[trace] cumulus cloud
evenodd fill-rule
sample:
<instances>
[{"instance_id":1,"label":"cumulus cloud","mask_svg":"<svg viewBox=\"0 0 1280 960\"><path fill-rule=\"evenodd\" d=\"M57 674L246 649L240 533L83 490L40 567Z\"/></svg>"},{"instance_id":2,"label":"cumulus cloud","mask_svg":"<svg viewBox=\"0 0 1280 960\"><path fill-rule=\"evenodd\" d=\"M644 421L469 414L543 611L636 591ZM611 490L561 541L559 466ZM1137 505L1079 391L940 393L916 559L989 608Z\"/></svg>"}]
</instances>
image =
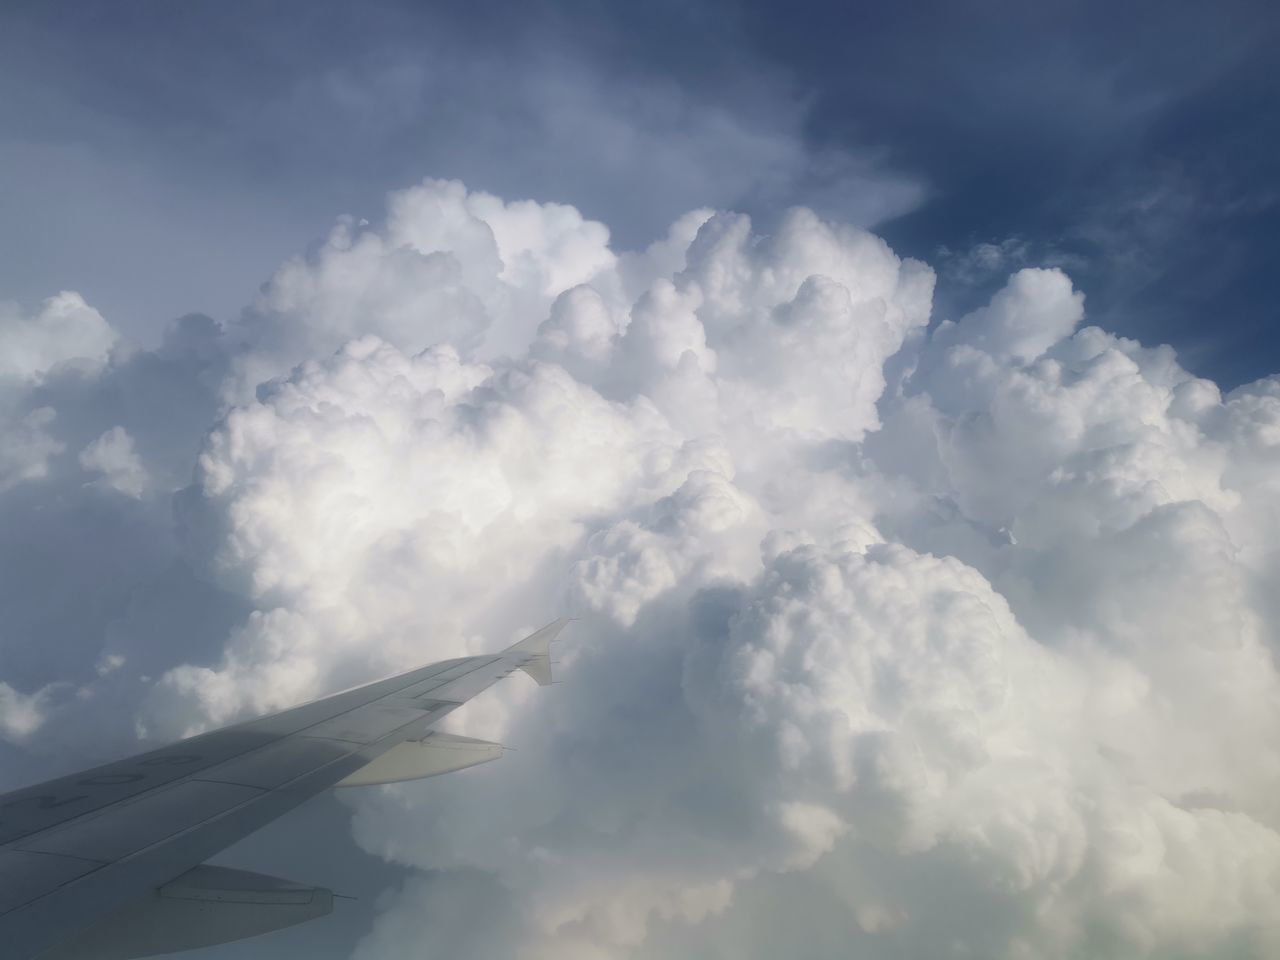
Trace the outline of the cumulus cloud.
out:
<instances>
[{"instance_id":1,"label":"cumulus cloud","mask_svg":"<svg viewBox=\"0 0 1280 960\"><path fill-rule=\"evenodd\" d=\"M22 481L40 479L48 474L50 460L65 448L50 432L57 413L51 406L28 405L23 402L30 391L61 370L92 376L105 364L118 338L99 313L87 305L77 293L64 292L46 300L38 312L28 317L16 304L0 302L0 491Z\"/></svg>"},{"instance_id":2,"label":"cumulus cloud","mask_svg":"<svg viewBox=\"0 0 1280 960\"><path fill-rule=\"evenodd\" d=\"M484 192L470 192L458 181L431 180L389 196L386 223L377 226L342 218L314 254L285 263L267 283L237 332L249 345L240 355L237 400L248 397L258 382L287 373L296 363L330 354L356 335L375 335L412 354L435 343L448 343L468 357L483 347L485 355L522 352L553 301L561 292L607 274L600 286L607 295L616 257L608 247L608 231L602 224L584 219L572 206L524 201L509 203Z\"/></svg>"},{"instance_id":3,"label":"cumulus cloud","mask_svg":"<svg viewBox=\"0 0 1280 960\"><path fill-rule=\"evenodd\" d=\"M190 317L158 352L126 354L82 318L78 346L43 346L12 380L13 407L58 448L26 458L55 465L64 446L122 496L91 501L110 516L160 517L175 486L176 525L140 542L127 617L75 660L85 694L49 709L34 694L51 669L0 688L4 727L37 743L62 712L118 702L150 736L178 735L286 705L376 673L500 645L563 611L580 615L551 691L507 683L452 717L458 730L519 745L503 762L457 776L352 796L356 837L364 849L414 869L356 952L360 959L418 956L425 941L462 956L622 958L778 955L769 928L803 927L785 946L796 957L964 955L1016 957L1266 955L1280 946L1272 905L1280 872L1278 605L1269 586L1280 573L1280 379L1228 393L1182 369L1173 353L1087 327L1084 299L1061 269L1020 269L979 309L928 332L934 274L867 232L794 210L765 235L743 215L696 210L646 251L613 251L606 229L563 205L505 201L453 182L429 181L391 196L385 223L342 222L312 254L283 265L228 335ZM166 434L127 404L101 411L85 399L167 383L184 429ZM198 652L147 642L190 610L203 611ZM16 480L6 497L72 483L73 468Z\"/></svg>"},{"instance_id":4,"label":"cumulus cloud","mask_svg":"<svg viewBox=\"0 0 1280 960\"><path fill-rule=\"evenodd\" d=\"M116 341L116 335L106 321L75 292L63 292L44 301L39 313L28 317L13 303L0 304L0 382L27 384L38 383L61 364L79 364L91 370L100 369Z\"/></svg>"},{"instance_id":5,"label":"cumulus cloud","mask_svg":"<svg viewBox=\"0 0 1280 960\"><path fill-rule=\"evenodd\" d=\"M109 487L128 496L139 497L147 485L147 475L134 447L133 439L123 427L115 426L101 435L81 451L77 460L85 470L98 473Z\"/></svg>"}]
</instances>

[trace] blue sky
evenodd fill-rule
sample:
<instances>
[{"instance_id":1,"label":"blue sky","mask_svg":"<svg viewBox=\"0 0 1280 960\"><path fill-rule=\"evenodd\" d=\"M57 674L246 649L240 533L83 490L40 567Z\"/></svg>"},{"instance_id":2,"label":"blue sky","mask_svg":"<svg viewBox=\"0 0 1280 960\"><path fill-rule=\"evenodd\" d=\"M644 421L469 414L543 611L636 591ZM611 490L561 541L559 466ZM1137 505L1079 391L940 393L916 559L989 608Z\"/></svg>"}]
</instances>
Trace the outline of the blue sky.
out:
<instances>
[{"instance_id":1,"label":"blue sky","mask_svg":"<svg viewBox=\"0 0 1280 960\"><path fill-rule=\"evenodd\" d=\"M338 213L376 217L385 192L430 176L462 177L475 189L568 202L609 224L620 247L644 245L684 209L706 205L744 210L765 221L791 203L872 225L901 253L921 257L940 269L939 315L961 312L987 297L1013 265L1062 263L1087 293L1090 319L1120 333L1171 342L1191 369L1231 386L1275 369L1274 309L1266 279L1280 220L1276 182L1280 81L1273 54L1280 17L1267 3L1169 4L829 4L369 3L354 7L322 2L212 5L20 3L9 7L0 47L5 97L0 109L0 213L8 225L0 252L2 294L31 304L65 286L80 290L123 328L152 341L165 321L192 310L230 320L274 265L323 232ZM999 263L969 255L981 243L1003 251Z\"/></svg>"}]
</instances>

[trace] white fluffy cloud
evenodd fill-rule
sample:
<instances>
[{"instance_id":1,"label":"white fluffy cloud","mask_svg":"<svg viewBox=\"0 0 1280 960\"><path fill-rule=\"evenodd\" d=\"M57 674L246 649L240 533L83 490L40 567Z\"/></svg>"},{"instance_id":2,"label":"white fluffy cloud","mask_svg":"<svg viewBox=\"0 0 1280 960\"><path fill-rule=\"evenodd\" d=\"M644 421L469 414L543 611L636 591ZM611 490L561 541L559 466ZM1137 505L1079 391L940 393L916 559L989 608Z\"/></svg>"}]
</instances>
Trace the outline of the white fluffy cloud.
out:
<instances>
[{"instance_id":1,"label":"white fluffy cloud","mask_svg":"<svg viewBox=\"0 0 1280 960\"><path fill-rule=\"evenodd\" d=\"M363 960L418 956L424 942L447 944L452 956L583 957L777 956L768 928L803 927L792 955L935 956L1264 956L1280 948L1274 912L1280 864L1278 619L1271 585L1280 571L1280 379L1228 393L1184 371L1168 348L1149 348L1083 325L1084 299L1059 269L1019 269L985 307L927 333L934 274L869 234L795 210L764 236L742 215L695 211L645 252L613 252L606 229L563 205L508 201L430 180L391 197L385 224L341 222L314 254L281 266L235 331L212 347L194 331L151 365L194 370L225 406L206 422L190 485L178 495L180 561L210 580L222 624L198 656L107 644L86 655L86 699L121 686L138 661L157 667L129 701L147 732L170 736L285 705L372 673L500 645L563 611L582 616L564 647L563 684L541 693L511 682L458 713L458 728L522 747L484 770L355 796L355 834L365 849L422 871L395 895L356 954ZM23 359L11 408L30 423L21 463L45 463L66 445L52 424L76 425L80 465L123 494L97 508L148 510L180 444L136 412L89 424L40 373L76 357L92 377L131 377L82 306L79 319ZM6 729L38 733L39 703L0 687ZM12 474L15 493L52 480L29 466ZM168 622L137 601L130 625Z\"/></svg>"},{"instance_id":2,"label":"white fluffy cloud","mask_svg":"<svg viewBox=\"0 0 1280 960\"><path fill-rule=\"evenodd\" d=\"M535 327L546 318L551 301L562 292L606 274L601 289L608 294L616 258L608 246L608 231L602 224L584 219L572 206L526 201L507 203L489 194L469 191L457 181L429 180L389 196L387 222L379 227L343 217L314 254L285 263L266 284L238 332L250 345L239 357L239 376L231 382L231 399L246 399L260 381L287 373L296 363L330 354L354 336L376 335L410 354L437 343L449 343L468 358L483 347L486 355L523 351Z\"/></svg>"},{"instance_id":3,"label":"white fluffy cloud","mask_svg":"<svg viewBox=\"0 0 1280 960\"><path fill-rule=\"evenodd\" d=\"M77 364L90 369L100 369L118 338L105 320L76 293L63 292L44 301L39 312L33 316L27 317L13 304L0 302L0 383L34 384L40 382L60 364Z\"/></svg>"},{"instance_id":4,"label":"white fluffy cloud","mask_svg":"<svg viewBox=\"0 0 1280 960\"><path fill-rule=\"evenodd\" d=\"M128 496L139 497L145 489L148 481L147 472L137 454L132 437L123 427L115 426L101 435L81 451L77 460L84 469L101 474L102 481L113 489Z\"/></svg>"},{"instance_id":5,"label":"white fluffy cloud","mask_svg":"<svg viewBox=\"0 0 1280 960\"><path fill-rule=\"evenodd\" d=\"M15 304L0 301L0 491L22 481L41 479L49 473L49 461L65 448L50 432L57 413L52 407L27 405L22 402L32 389L40 386L50 375L63 370L93 376L105 365L118 338L106 321L76 293L63 292L46 300L36 314L27 317Z\"/></svg>"}]
</instances>

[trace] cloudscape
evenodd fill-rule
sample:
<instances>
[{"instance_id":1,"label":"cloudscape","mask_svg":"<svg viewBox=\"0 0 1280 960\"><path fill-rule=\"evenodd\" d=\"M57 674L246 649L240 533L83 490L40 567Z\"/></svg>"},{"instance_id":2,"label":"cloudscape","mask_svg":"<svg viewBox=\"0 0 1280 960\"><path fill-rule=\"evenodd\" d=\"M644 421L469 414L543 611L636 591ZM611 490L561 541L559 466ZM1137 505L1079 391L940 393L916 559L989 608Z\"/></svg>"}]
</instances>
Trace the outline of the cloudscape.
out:
<instances>
[{"instance_id":1,"label":"cloudscape","mask_svg":"<svg viewBox=\"0 0 1280 960\"><path fill-rule=\"evenodd\" d=\"M395 59L332 66L240 127L208 113L214 154L278 121L292 151L318 150L317 102L365 125L339 132L394 146L397 113L424 91L458 100L440 124L463 145L427 139L416 171L397 164L276 195L268 181L251 217L248 179L171 166L188 147L158 146L126 196L111 192L135 137L158 144L176 128L102 102L71 108L73 80L41 82L24 111L100 125L75 144L60 132L9 137L4 190L55 191L62 176L99 191L106 222L78 207L63 226L134 247L181 246L138 292L147 257L113 252L129 282L74 252L41 254L45 291L1 263L0 430L0 773L3 790L278 709L420 663L498 649L558 615L576 616L547 691L516 677L450 716L449 730L513 746L500 762L439 779L345 792L240 844L219 861L329 883L358 902L304 928L207 951L209 958L653 958L1260 958L1280 954L1280 374L1273 342L1236 356L1253 320L1215 336L1209 315L1173 317L1167 338L1149 314L1208 220L1242 244L1275 214L1250 159L1216 195L1194 194L1206 169L1171 161L1141 196L1169 231L1158 244L1132 206L1097 214L1145 155L1132 143L1115 180L1088 180L1095 213L1065 226L1036 203L993 196L1005 232L964 233L957 183L983 181L972 145L957 152L965 177L900 161L924 138L866 108L880 141L838 143L829 115L842 84L787 59L800 26L761 40L766 12L739 7L699 70L689 37L668 50L629 20L589 23L568 6L540 11L553 27L509 22L486 44L467 17L439 15L414 70L404 12L380 4L351 42L386 37ZM1139 55L1099 114L1109 124L1139 123L1133 102L1230 96L1224 77L1269 90L1234 20L1200 74L1154 89L1168 69ZM159 114L181 105L121 84L102 95ZM80 29L31 11L14 26L41 41ZM334 44L319 28L298 38L299 56ZM518 121L530 153L498 151ZM1271 315L1238 288L1220 302ZM223 286L211 307L181 294ZM205 33L243 56L245 39Z\"/></svg>"}]
</instances>

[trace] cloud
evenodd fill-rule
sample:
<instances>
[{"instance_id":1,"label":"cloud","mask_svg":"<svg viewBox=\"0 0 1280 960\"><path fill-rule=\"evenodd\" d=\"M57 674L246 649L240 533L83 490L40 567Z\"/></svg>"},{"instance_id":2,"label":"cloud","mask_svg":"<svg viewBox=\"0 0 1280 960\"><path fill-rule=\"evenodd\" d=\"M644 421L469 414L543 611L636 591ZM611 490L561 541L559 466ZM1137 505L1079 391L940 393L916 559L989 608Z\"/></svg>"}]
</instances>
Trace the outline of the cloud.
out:
<instances>
[{"instance_id":1,"label":"cloud","mask_svg":"<svg viewBox=\"0 0 1280 960\"><path fill-rule=\"evenodd\" d=\"M0 490L26 480L38 479L48 474L50 458L62 451L64 447L47 432L57 415L51 407L39 407L17 416L11 414L4 422L5 438L0 448Z\"/></svg>"},{"instance_id":2,"label":"cloud","mask_svg":"<svg viewBox=\"0 0 1280 960\"><path fill-rule=\"evenodd\" d=\"M7 684L0 682L0 734L6 739L20 741L36 732L44 721L43 702L45 698L45 690L32 695L21 694Z\"/></svg>"},{"instance_id":3,"label":"cloud","mask_svg":"<svg viewBox=\"0 0 1280 960\"><path fill-rule=\"evenodd\" d=\"M11 389L11 406L55 446L2 496L74 503L135 558L112 582L101 560L68 570L100 586L88 641L36 669L11 624L0 699L6 729L50 750L74 719L111 707L153 737L174 736L273 709L391 669L502 645L563 611L580 615L550 691L507 683L452 717L456 729L519 746L500 765L350 796L360 846L417 872L388 901L357 957L417 956L427 940L458 956L585 957L777 956L769 929L805 929L795 956L829 956L833 942L872 957L966 952L989 956L1269 954L1280 944L1272 909L1280 852L1276 602L1268 586L1280 572L1280 380L1268 379L1226 394L1183 370L1174 354L1085 326L1084 298L1061 269L1020 269L981 307L928 333L934 273L865 231L794 210L765 232L741 214L696 210L645 251L614 251L605 227L562 205L509 201L434 179L391 196L383 223L344 221L310 254L285 263L231 331L188 317L155 352L120 350L108 336L46 347ZM12 556L41 536L72 554L65 504L0 544ZM82 693L46 704L33 690L73 673ZM144 416L143 396L172 402L172 429ZM190 621L189 647L161 641Z\"/></svg>"},{"instance_id":4,"label":"cloud","mask_svg":"<svg viewBox=\"0 0 1280 960\"><path fill-rule=\"evenodd\" d=\"M56 418L56 410L47 406L27 406L21 402L27 392L60 370L91 376L103 367L116 341L115 333L97 311L88 306L77 293L64 292L46 300L38 313L27 317L15 304L0 302L0 490L26 480L34 480L48 475L50 459L65 448L51 435L50 428Z\"/></svg>"},{"instance_id":5,"label":"cloud","mask_svg":"<svg viewBox=\"0 0 1280 960\"><path fill-rule=\"evenodd\" d=\"M584 219L574 208L559 204L507 203L489 194L469 191L458 181L430 180L390 195L386 223L378 228L343 217L313 256L288 261L268 282L236 332L247 344L238 358L240 391L231 399L243 399L260 381L284 374L302 360L328 355L356 336L376 335L411 354L442 341L470 356L483 345L486 355L522 351L557 294L612 270L615 258L608 246L608 231L602 224Z\"/></svg>"},{"instance_id":6,"label":"cloud","mask_svg":"<svg viewBox=\"0 0 1280 960\"><path fill-rule=\"evenodd\" d=\"M21 384L38 383L60 364L78 364L88 370L100 369L116 341L116 334L98 312L89 306L75 292L64 292L46 300L37 314L26 318L13 304L0 304L0 381Z\"/></svg>"},{"instance_id":7,"label":"cloud","mask_svg":"<svg viewBox=\"0 0 1280 960\"><path fill-rule=\"evenodd\" d=\"M140 497L148 482L147 473L136 452L132 438L123 427L116 426L105 432L81 451L77 460L85 470L99 473L106 484L113 489L128 496Z\"/></svg>"},{"instance_id":8,"label":"cloud","mask_svg":"<svg viewBox=\"0 0 1280 960\"><path fill-rule=\"evenodd\" d=\"M1028 268L1017 271L987 305L967 315L959 325L945 320L934 335L935 344L953 346L966 345L997 361L1012 360L1024 361L1034 360L1073 331L1083 318L1083 295L1073 290L1069 279L1061 270ZM958 358L958 351L951 350L949 357Z\"/></svg>"},{"instance_id":9,"label":"cloud","mask_svg":"<svg viewBox=\"0 0 1280 960\"><path fill-rule=\"evenodd\" d=\"M506 197L570 200L590 219L606 221L627 248L647 244L686 210L699 206L753 210L769 217L801 199L865 226L917 209L927 192L919 177L896 167L887 150L813 143L814 93L771 57L755 55L737 13L671 10L672 36L657 37L623 10L551 10L539 3L509 10L499 23L460 4L427 7L384 0L359 13L335 7L316 31L301 34L293 10L255 10L250 17L219 8L159 14L138 31L122 23L70 24L41 10L26 11L6 34L0 75L33 94L7 103L10 131L0 172L9 218L30 228L0 239L0 255L10 266L5 294L30 305L68 278L122 331L151 346L169 318L194 308L231 323L267 273L336 212L374 218L385 192L426 172L482 184ZM199 139L172 137L174 103L201 115ZM227 31L244 47L244 56L216 55L201 38ZM126 62L106 51L126 42L137 55ZM53 133L51 124L78 132L73 141Z\"/></svg>"}]
</instances>

